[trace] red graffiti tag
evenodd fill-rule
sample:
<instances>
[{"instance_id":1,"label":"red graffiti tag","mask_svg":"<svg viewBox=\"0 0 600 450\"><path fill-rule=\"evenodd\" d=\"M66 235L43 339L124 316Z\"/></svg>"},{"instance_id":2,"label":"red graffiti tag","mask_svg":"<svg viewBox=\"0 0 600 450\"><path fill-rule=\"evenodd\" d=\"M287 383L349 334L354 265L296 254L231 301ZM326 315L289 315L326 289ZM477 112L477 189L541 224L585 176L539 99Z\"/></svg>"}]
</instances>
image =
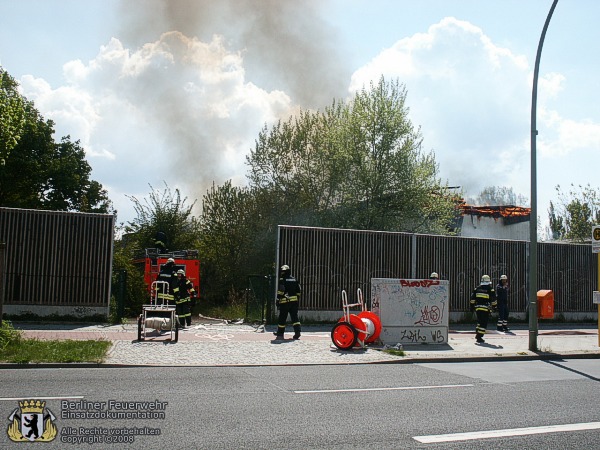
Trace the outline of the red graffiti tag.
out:
<instances>
[{"instance_id":1,"label":"red graffiti tag","mask_svg":"<svg viewBox=\"0 0 600 450\"><path fill-rule=\"evenodd\" d=\"M413 280L401 279L400 282L401 286L406 287L428 287L438 285L440 284L440 280L433 280L429 279L421 280Z\"/></svg>"}]
</instances>

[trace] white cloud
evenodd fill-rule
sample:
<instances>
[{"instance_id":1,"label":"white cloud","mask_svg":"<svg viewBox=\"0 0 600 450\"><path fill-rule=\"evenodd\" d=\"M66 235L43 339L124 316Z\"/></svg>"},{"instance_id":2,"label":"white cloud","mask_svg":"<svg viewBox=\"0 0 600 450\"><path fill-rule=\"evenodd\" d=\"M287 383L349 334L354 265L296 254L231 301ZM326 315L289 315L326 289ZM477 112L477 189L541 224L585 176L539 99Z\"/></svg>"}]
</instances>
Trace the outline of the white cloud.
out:
<instances>
[{"instance_id":1,"label":"white cloud","mask_svg":"<svg viewBox=\"0 0 600 450\"><path fill-rule=\"evenodd\" d=\"M144 196L149 192L149 184L161 188L165 181L170 187L181 186L182 190L192 201L204 194L213 181L219 184L230 178L241 180L240 173L245 173L245 156L253 146L254 140L263 126L287 114L291 107L290 97L280 91L268 92L245 80L244 63L240 53L227 49L221 37L215 35L209 43L175 32L170 32L138 49L128 49L114 37L90 62L70 61L63 66L66 84L54 89L42 79L25 76L21 81L24 95L34 102L44 117L55 120L58 137L69 134L73 140L81 140L93 169L93 177L104 185L120 211L129 210L125 195ZM118 220L132 220L131 211Z\"/></svg>"},{"instance_id":2,"label":"white cloud","mask_svg":"<svg viewBox=\"0 0 600 450\"><path fill-rule=\"evenodd\" d=\"M487 184L501 184L500 175L509 173L506 161L510 161L511 171L525 168L523 137L527 132L528 114L527 103L519 100L528 95L528 67L524 58L496 45L477 26L449 17L430 27L427 33L421 33L399 41L376 57L373 61L353 74L351 88L355 89L383 75L388 79L397 77L407 88L407 102L413 124L422 126L425 148L433 148L443 176L453 185L461 185L473 196Z\"/></svg>"},{"instance_id":3,"label":"white cloud","mask_svg":"<svg viewBox=\"0 0 600 450\"><path fill-rule=\"evenodd\" d=\"M63 65L65 84L54 88L42 78L26 76L21 79L22 90L46 118L55 120L58 137L69 134L86 148L95 179L103 183L121 213L119 221L132 219L126 195L147 196L150 184L161 189L164 180L171 188L179 187L191 200L201 197L214 181L218 184L230 178L241 184L246 173L245 158L263 126L299 110L293 101L306 92L305 97L326 107L342 77L338 74L319 86L294 65L275 73L280 54L291 60L294 46L281 45L278 53L271 55L265 78L256 75L272 40L260 40L254 49L252 40L243 41L249 48L231 48L225 43L233 40L216 34L206 41L178 32L169 32L136 48L128 48L119 39L111 38L90 61L72 60ZM448 16L421 33L400 39L354 73L348 83L350 94L384 75L388 79L397 77L407 88L411 121L422 128L425 150L434 149L444 180L463 187L471 197L488 185L510 186L518 193L529 196L532 61L494 42L480 27ZM600 124L591 120L577 121L560 113L558 101L569 93L565 73L540 73L538 103L538 168L540 189L539 204L543 212L556 184L569 185L569 174L576 172L594 184L596 178L589 160L600 143ZM319 74L332 71L340 63L334 57L325 71L326 53L320 59ZM274 82L296 77L291 86ZM264 85L283 86L288 90L266 89ZM254 66L255 75L250 82L246 72ZM252 54L252 63L243 57Z\"/></svg>"},{"instance_id":4,"label":"white cloud","mask_svg":"<svg viewBox=\"0 0 600 450\"><path fill-rule=\"evenodd\" d=\"M448 180L451 185L461 185L470 196L476 196L484 186L510 186L518 194L530 196L531 101L532 69L525 56L515 54L509 49L498 46L476 26L467 22L448 17L429 27L427 33L418 33L400 40L374 57L372 61L352 74L350 93L385 75L386 79L398 78L407 87L407 103L410 108L410 118L414 124L422 127L425 150L433 149L443 178ZM538 86L537 139L538 155L537 162L538 174L538 208L544 214L556 184L568 184L569 168L580 173L584 170L578 160L569 159L569 155L588 152L600 142L600 125L591 121L579 122L565 118L550 108L564 94L566 79L561 73L540 74ZM553 163L548 158L557 159Z\"/></svg>"},{"instance_id":5,"label":"white cloud","mask_svg":"<svg viewBox=\"0 0 600 450\"><path fill-rule=\"evenodd\" d=\"M544 157L554 159L559 159L571 157L576 157L579 152L586 152L591 149L598 149L600 141L600 124L587 120L579 122L561 117L558 112L542 110L540 114L540 120L549 132L545 136L540 139L541 152Z\"/></svg>"},{"instance_id":6,"label":"white cloud","mask_svg":"<svg viewBox=\"0 0 600 450\"><path fill-rule=\"evenodd\" d=\"M550 73L539 77L538 82L538 97L541 104L547 99L553 99L557 98L559 94L563 91L566 79L564 75L557 73ZM531 79L530 86L532 86L533 82Z\"/></svg>"}]
</instances>

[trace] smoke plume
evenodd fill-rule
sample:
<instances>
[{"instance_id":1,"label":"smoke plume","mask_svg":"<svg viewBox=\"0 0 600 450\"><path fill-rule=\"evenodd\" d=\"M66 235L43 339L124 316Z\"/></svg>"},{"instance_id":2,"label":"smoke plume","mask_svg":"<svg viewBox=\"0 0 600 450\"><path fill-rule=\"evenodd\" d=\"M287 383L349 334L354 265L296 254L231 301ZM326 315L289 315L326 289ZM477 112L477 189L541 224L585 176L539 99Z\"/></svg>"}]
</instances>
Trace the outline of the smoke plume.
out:
<instances>
[{"instance_id":1,"label":"smoke plume","mask_svg":"<svg viewBox=\"0 0 600 450\"><path fill-rule=\"evenodd\" d=\"M322 109L346 94L351 71L341 63L344 59L339 53L335 34L320 16L318 1L247 0L146 0L122 2L122 25L119 37L125 48L135 49L130 58L134 67L128 74L135 81L129 85L132 104L143 108L150 127L161 129L169 176L163 177L169 185L178 185L189 197L200 198L214 181L219 184L232 177L234 184L243 184L245 157L262 127L279 119L287 120L298 108Z\"/></svg>"}]
</instances>

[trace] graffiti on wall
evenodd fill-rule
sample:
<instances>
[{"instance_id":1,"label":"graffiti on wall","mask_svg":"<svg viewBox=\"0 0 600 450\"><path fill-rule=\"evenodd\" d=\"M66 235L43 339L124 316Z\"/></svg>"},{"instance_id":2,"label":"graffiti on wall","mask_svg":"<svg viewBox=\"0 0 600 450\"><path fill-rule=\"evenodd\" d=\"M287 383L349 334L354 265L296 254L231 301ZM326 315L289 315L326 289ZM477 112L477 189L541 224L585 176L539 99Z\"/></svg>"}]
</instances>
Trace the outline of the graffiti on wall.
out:
<instances>
[{"instance_id":1,"label":"graffiti on wall","mask_svg":"<svg viewBox=\"0 0 600 450\"><path fill-rule=\"evenodd\" d=\"M448 280L396 279L373 278L371 282L372 311L380 317L382 324L381 340L385 343L447 343L448 335L448 298L449 284Z\"/></svg>"}]
</instances>

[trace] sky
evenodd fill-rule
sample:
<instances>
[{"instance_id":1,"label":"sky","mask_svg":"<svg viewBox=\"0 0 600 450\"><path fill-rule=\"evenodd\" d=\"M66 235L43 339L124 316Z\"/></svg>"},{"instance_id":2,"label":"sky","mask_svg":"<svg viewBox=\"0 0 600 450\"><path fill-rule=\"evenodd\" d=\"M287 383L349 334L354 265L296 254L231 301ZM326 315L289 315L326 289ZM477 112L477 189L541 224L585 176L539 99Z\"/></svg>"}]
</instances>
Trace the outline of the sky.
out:
<instances>
[{"instance_id":1,"label":"sky","mask_svg":"<svg viewBox=\"0 0 600 450\"><path fill-rule=\"evenodd\" d=\"M410 121L423 133L423 152L434 152L442 181L461 188L467 197L476 197L485 186L507 187L531 200L532 82L538 43L553 0L205 0L0 0L0 65L20 83L21 93L34 103L44 118L54 120L57 140L66 135L81 142L94 179L103 185L118 212L117 223L126 223L136 217L131 196L144 202L152 190L179 189L189 205L197 200L194 212L200 214L202 197L210 187L231 180L236 187L246 185L246 159L262 129L304 110L323 110L335 100L349 101L355 92L382 78L399 81L406 87ZM596 0L559 0L548 28L540 60L536 117L537 210L541 225L547 220L549 201L557 202L556 185L566 192L572 185L599 188L600 105L600 2Z\"/></svg>"}]
</instances>

